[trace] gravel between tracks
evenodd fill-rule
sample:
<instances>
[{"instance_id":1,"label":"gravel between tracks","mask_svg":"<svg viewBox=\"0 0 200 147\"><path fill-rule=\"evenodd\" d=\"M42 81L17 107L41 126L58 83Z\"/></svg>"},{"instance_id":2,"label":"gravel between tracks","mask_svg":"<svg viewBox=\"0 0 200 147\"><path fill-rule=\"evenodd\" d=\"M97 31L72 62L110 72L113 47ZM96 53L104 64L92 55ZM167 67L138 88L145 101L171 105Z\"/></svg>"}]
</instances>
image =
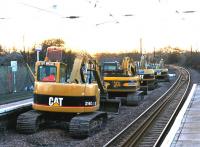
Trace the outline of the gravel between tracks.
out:
<instances>
[{"instance_id":1,"label":"gravel between tracks","mask_svg":"<svg viewBox=\"0 0 200 147\"><path fill-rule=\"evenodd\" d=\"M85 139L74 139L70 138L68 133L65 130L56 128L51 128L45 129L37 133L31 135L27 135L19 134L14 130L9 130L2 132L0 132L0 146L11 147L35 147L42 146L55 147L53 146L60 147L87 147L100 147L102 146L118 133L132 121L138 116L159 97L172 85L175 80L175 78L170 81L172 82L167 82L159 83L159 87L152 91L149 91L148 95L146 96L139 106L132 107L122 106L120 109L120 113L117 115L112 115L112 116L108 121L106 128L98 133L92 136ZM192 81L193 83L198 82L197 79L200 79L200 75L197 71L191 70L192 76ZM170 74L171 73L175 72L172 70L170 70Z\"/></svg>"}]
</instances>

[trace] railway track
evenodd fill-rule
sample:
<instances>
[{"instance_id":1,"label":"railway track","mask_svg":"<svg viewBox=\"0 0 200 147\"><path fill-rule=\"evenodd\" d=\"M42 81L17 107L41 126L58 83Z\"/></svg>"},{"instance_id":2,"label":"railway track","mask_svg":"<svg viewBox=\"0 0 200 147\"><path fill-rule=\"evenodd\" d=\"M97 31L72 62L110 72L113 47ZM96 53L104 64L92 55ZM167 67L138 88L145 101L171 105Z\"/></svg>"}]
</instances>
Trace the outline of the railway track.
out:
<instances>
[{"instance_id":1,"label":"railway track","mask_svg":"<svg viewBox=\"0 0 200 147\"><path fill-rule=\"evenodd\" d=\"M105 143L104 147L112 147L121 146L125 147L132 146L159 146L173 122L173 121L178 113L184 102L187 96L190 84L190 73L185 69L180 67L179 70L180 74L175 83L171 86L169 90L167 91L154 103L144 112L137 118L132 122L123 130L112 139L106 144Z\"/></svg>"}]
</instances>

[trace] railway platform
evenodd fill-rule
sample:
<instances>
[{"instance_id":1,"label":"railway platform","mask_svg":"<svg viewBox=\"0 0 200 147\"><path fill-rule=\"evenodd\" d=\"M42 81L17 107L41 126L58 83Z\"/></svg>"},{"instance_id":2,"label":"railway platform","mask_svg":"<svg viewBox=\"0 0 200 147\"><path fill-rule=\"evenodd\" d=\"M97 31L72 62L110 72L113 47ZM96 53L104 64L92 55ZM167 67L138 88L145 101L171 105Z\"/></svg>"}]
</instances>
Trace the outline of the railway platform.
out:
<instances>
[{"instance_id":1,"label":"railway platform","mask_svg":"<svg viewBox=\"0 0 200 147\"><path fill-rule=\"evenodd\" d=\"M21 110L28 107L32 107L31 106L33 99L33 94L30 92L23 92L19 93L15 93L7 95L0 95L0 117L5 116L3 115L7 115L16 111Z\"/></svg>"},{"instance_id":2,"label":"railway platform","mask_svg":"<svg viewBox=\"0 0 200 147\"><path fill-rule=\"evenodd\" d=\"M34 97L33 96L33 92L31 91L21 91L19 92L12 93L6 94L0 94L0 105L5 104L11 103L23 100L30 98Z\"/></svg>"},{"instance_id":3,"label":"railway platform","mask_svg":"<svg viewBox=\"0 0 200 147\"><path fill-rule=\"evenodd\" d=\"M184 104L177 117L167 136L165 138L161 146L164 147L181 147L196 146L200 146L200 84L194 84L187 99Z\"/></svg>"}]
</instances>

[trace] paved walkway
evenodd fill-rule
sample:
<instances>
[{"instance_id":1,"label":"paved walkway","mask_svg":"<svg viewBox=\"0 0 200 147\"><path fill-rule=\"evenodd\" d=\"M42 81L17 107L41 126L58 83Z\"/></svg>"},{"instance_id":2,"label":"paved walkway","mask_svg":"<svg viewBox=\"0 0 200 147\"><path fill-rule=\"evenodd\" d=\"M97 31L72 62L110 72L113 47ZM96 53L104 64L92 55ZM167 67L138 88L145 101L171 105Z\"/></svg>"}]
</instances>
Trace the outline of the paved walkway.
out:
<instances>
[{"instance_id":1,"label":"paved walkway","mask_svg":"<svg viewBox=\"0 0 200 147\"><path fill-rule=\"evenodd\" d=\"M33 98L29 98L29 99L17 101L18 102L14 102L6 104L0 105L0 116L5 114L6 113L13 111L20 108L21 109L25 107L31 106L33 101Z\"/></svg>"},{"instance_id":2,"label":"paved walkway","mask_svg":"<svg viewBox=\"0 0 200 147\"><path fill-rule=\"evenodd\" d=\"M170 131L164 141L162 145L164 147L168 146L173 147L199 147L200 145L200 85L198 85L194 84L192 89L184 105L178 115Z\"/></svg>"},{"instance_id":3,"label":"paved walkway","mask_svg":"<svg viewBox=\"0 0 200 147\"><path fill-rule=\"evenodd\" d=\"M9 114L13 112L18 109L19 109L19 110L27 107L31 107L33 100L33 92L20 92L16 93L8 94L4 95L0 95L0 116L5 116L3 115Z\"/></svg>"},{"instance_id":4,"label":"paved walkway","mask_svg":"<svg viewBox=\"0 0 200 147\"><path fill-rule=\"evenodd\" d=\"M18 101L28 99L33 97L33 92L31 91L21 91L23 92L19 92L8 94L0 94L0 105L9 103Z\"/></svg>"}]
</instances>

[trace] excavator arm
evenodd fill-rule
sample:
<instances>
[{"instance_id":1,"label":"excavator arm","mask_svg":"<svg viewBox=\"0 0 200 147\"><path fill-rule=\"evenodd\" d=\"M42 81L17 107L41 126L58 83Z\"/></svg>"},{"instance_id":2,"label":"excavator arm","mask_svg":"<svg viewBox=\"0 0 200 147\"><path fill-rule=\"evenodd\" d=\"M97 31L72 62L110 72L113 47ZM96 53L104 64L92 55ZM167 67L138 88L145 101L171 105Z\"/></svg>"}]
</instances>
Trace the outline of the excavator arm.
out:
<instances>
[{"instance_id":1,"label":"excavator arm","mask_svg":"<svg viewBox=\"0 0 200 147\"><path fill-rule=\"evenodd\" d=\"M109 112L119 113L119 108L121 105L121 101L119 100L114 99L110 99L108 98L108 94L107 90L104 86L102 82L103 80L101 79L100 72L100 67L96 60L92 59L89 62L90 67L89 70L94 72L93 73L93 74L96 81L100 90L100 110L104 111Z\"/></svg>"},{"instance_id":2,"label":"excavator arm","mask_svg":"<svg viewBox=\"0 0 200 147\"><path fill-rule=\"evenodd\" d=\"M122 62L122 68L125 75L135 75L136 73L136 66L134 64L133 60L129 57L124 57L123 61Z\"/></svg>"},{"instance_id":3,"label":"excavator arm","mask_svg":"<svg viewBox=\"0 0 200 147\"><path fill-rule=\"evenodd\" d=\"M75 59L72 70L70 77L70 82L73 83L83 83L87 82L85 80L84 74L87 72L88 62L87 64L88 60L87 62L88 59L84 56L77 56Z\"/></svg>"}]
</instances>

